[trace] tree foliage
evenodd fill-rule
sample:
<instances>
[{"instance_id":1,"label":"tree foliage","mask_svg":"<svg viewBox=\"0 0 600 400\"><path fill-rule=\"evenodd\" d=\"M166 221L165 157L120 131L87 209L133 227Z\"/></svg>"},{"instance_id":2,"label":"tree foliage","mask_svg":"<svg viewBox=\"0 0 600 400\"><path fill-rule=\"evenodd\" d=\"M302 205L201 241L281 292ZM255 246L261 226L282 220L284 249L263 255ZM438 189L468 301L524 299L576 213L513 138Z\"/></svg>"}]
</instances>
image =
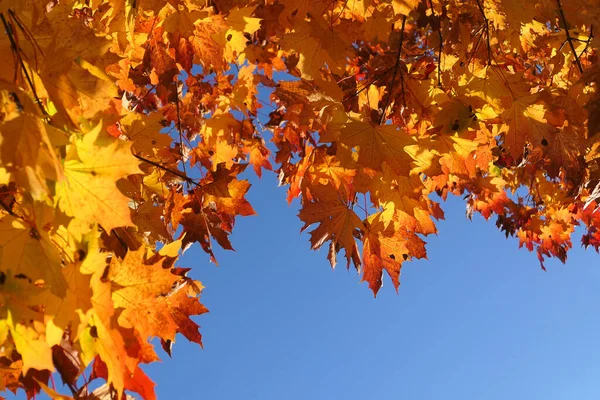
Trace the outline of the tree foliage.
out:
<instances>
[{"instance_id":1,"label":"tree foliage","mask_svg":"<svg viewBox=\"0 0 600 400\"><path fill-rule=\"evenodd\" d=\"M202 285L186 276L188 269L175 265L179 255L196 241L214 262L213 245L232 250L229 238L236 217L255 214L245 196L251 185L239 176L249 167L260 177L264 170L276 170L281 185L287 185L288 202L300 198L300 218L309 230L312 250L325 246L332 267L341 253L344 265L356 268L376 295L387 273L397 290L402 263L426 257L424 236L436 233L435 221L444 217L439 201L451 194L465 198L468 216L479 213L538 256L543 269L547 256L565 261L575 226L583 227L582 245L600 248L600 91L600 69L594 23L600 19L599 0L0 0L0 207L0 389L24 389L30 397L42 390L59 397L49 383L50 373L57 372L76 398L114 398L129 391L154 400L153 384L139 366L159 359L149 339L158 338L167 354L178 333L201 345L198 327L190 317L207 312L199 301ZM107 382L92 394L88 384L96 379ZM270 90L270 102L260 97Z\"/></svg>"}]
</instances>

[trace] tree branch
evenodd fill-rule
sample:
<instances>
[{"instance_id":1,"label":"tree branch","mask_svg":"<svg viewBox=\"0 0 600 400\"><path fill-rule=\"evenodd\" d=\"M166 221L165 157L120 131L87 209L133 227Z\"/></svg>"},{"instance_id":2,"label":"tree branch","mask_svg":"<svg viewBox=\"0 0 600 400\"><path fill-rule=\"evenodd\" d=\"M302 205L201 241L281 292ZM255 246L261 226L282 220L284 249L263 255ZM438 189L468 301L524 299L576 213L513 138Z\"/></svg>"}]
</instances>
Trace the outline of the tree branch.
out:
<instances>
[{"instance_id":1,"label":"tree branch","mask_svg":"<svg viewBox=\"0 0 600 400\"><path fill-rule=\"evenodd\" d=\"M11 47L14 53L17 58L35 99L43 115L47 116L48 114L43 106L41 101L38 96L34 86L31 78L26 68L22 58L20 54L18 46L14 38L12 29L6 20L3 13L0 13L0 19L2 22L5 29L7 35L11 44Z\"/></svg>"},{"instance_id":2,"label":"tree branch","mask_svg":"<svg viewBox=\"0 0 600 400\"><path fill-rule=\"evenodd\" d=\"M0 207L2 208L6 211L12 216L16 216L15 214L9 206L5 204L3 200L0 199Z\"/></svg>"},{"instance_id":3,"label":"tree branch","mask_svg":"<svg viewBox=\"0 0 600 400\"><path fill-rule=\"evenodd\" d=\"M564 12L562 8L561 0L557 0L558 12L563 24L566 34L567 40L571 49L571 51L575 59L576 64L581 74L583 74L583 68L580 61L579 57L576 51L573 43L573 39L570 34L568 26Z\"/></svg>"},{"instance_id":4,"label":"tree branch","mask_svg":"<svg viewBox=\"0 0 600 400\"><path fill-rule=\"evenodd\" d=\"M485 12L481 2L481 0L476 0L477 5L483 17L484 21L485 29L486 33L487 49L487 65L491 65L491 50L490 39L489 26L489 22L485 14Z\"/></svg>"},{"instance_id":5,"label":"tree branch","mask_svg":"<svg viewBox=\"0 0 600 400\"><path fill-rule=\"evenodd\" d=\"M179 171L173 170L162 165L158 163L145 158L139 155L135 154L132 153L134 157L151 165L155 166L155 167L170 173L179 177L185 181L191 184L195 185L199 187L200 185L191 178L189 178L186 174L182 173Z\"/></svg>"},{"instance_id":6,"label":"tree branch","mask_svg":"<svg viewBox=\"0 0 600 400\"><path fill-rule=\"evenodd\" d=\"M391 67L387 69L380 75L380 76L367 83L353 94L346 97L341 101L344 102L358 95L363 91L370 87L370 86L378 81L387 75L387 73L393 69L395 67Z\"/></svg>"}]
</instances>

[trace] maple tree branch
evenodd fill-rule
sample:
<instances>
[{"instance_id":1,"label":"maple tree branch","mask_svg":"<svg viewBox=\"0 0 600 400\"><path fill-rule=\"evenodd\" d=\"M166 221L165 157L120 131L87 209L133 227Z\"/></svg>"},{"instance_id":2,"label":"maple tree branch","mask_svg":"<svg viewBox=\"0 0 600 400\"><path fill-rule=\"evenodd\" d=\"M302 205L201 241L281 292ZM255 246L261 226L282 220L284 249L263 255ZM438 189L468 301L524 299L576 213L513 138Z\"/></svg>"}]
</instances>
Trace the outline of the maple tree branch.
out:
<instances>
[{"instance_id":1,"label":"maple tree branch","mask_svg":"<svg viewBox=\"0 0 600 400\"><path fill-rule=\"evenodd\" d=\"M151 85L151 86L143 96L139 98L136 98L135 104L136 105L130 108L133 110L146 98L146 97L156 89L156 85Z\"/></svg>"},{"instance_id":2,"label":"maple tree branch","mask_svg":"<svg viewBox=\"0 0 600 400\"><path fill-rule=\"evenodd\" d=\"M18 46L14 38L12 29L6 20L3 13L0 12L0 19L2 22L11 45L13 51L18 60L22 70L31 89L37 103L43 115L48 115L39 98L36 91L32 80L26 68L22 58L20 54Z\"/></svg>"},{"instance_id":3,"label":"maple tree branch","mask_svg":"<svg viewBox=\"0 0 600 400\"><path fill-rule=\"evenodd\" d=\"M571 51L575 59L576 64L581 74L583 74L583 68L580 60L573 43L573 39L570 34L567 21L563 10L561 0L557 0L558 12L563 24L565 31L567 40L571 49Z\"/></svg>"},{"instance_id":4,"label":"maple tree branch","mask_svg":"<svg viewBox=\"0 0 600 400\"><path fill-rule=\"evenodd\" d=\"M484 33L483 29L479 28L474 34L474 38L475 36L477 37L477 41L476 41L472 51L467 60L467 65L470 64L471 60L473 60L479 46ZM481 34L478 33L481 31Z\"/></svg>"},{"instance_id":5,"label":"maple tree branch","mask_svg":"<svg viewBox=\"0 0 600 400\"><path fill-rule=\"evenodd\" d=\"M381 115L380 126L384 123L386 119L386 110L389 105L394 87L395 80L399 69L402 51L403 38L405 27L406 20L406 16L403 15L402 22L400 37L396 62L394 68L394 72L390 86L389 93L382 111L382 117ZM402 83L402 91L404 92L404 86ZM402 71L401 73L401 78L403 83Z\"/></svg>"},{"instance_id":6,"label":"maple tree branch","mask_svg":"<svg viewBox=\"0 0 600 400\"><path fill-rule=\"evenodd\" d=\"M487 49L488 53L487 54L487 65L491 65L491 50L490 39L489 26L489 22L485 14L485 12L482 5L481 0L476 0L477 5L483 17L484 21L485 29L486 33Z\"/></svg>"},{"instance_id":7,"label":"maple tree branch","mask_svg":"<svg viewBox=\"0 0 600 400\"><path fill-rule=\"evenodd\" d=\"M344 102L358 95L362 92L381 79L387 75L387 73L393 69L394 67L392 66L387 69L378 77L367 83L353 94L348 96L342 100Z\"/></svg>"},{"instance_id":8,"label":"maple tree branch","mask_svg":"<svg viewBox=\"0 0 600 400\"><path fill-rule=\"evenodd\" d=\"M6 211L12 216L16 216L16 215L12 210L12 209L5 204L3 200L0 199L0 207L1 207Z\"/></svg>"},{"instance_id":9,"label":"maple tree branch","mask_svg":"<svg viewBox=\"0 0 600 400\"><path fill-rule=\"evenodd\" d=\"M43 57L44 53L42 49L36 39L22 23L19 18L12 9L8 9L8 12L11 18L17 25L31 43L35 46ZM37 55L34 53L35 60L37 66Z\"/></svg>"},{"instance_id":10,"label":"maple tree branch","mask_svg":"<svg viewBox=\"0 0 600 400\"><path fill-rule=\"evenodd\" d=\"M177 176L181 178L185 181L191 184L193 184L199 187L200 185L191 178L190 178L185 174L175 170L173 170L162 165L158 163L145 158L137 154L131 154L138 159L154 166L165 171Z\"/></svg>"}]
</instances>

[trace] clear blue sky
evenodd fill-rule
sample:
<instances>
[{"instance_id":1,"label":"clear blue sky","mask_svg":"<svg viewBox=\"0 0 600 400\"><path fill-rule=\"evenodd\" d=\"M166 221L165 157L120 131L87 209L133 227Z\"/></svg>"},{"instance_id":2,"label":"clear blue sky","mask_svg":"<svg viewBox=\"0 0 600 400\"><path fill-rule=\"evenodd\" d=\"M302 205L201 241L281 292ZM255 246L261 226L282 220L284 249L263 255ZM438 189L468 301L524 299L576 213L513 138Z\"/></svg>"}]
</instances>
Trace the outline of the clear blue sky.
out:
<instances>
[{"instance_id":1,"label":"clear blue sky","mask_svg":"<svg viewBox=\"0 0 600 400\"><path fill-rule=\"evenodd\" d=\"M566 265L551 261L546 272L541 271L535 255L517 247L517 240L506 240L492 222L477 218L470 222L464 217L464 207L456 198L446 204L447 220L439 223L439 236L428 238L429 260L406 263L402 275L398 296L388 280L375 300L365 282L359 285L359 276L342 268L330 270L325 251L310 252L307 234L299 234L301 224L296 215L296 207L287 208L284 188L277 188L273 174L252 186L248 197L260 216L238 220L232 239L236 252L218 252L219 267L207 264L207 258L196 247L184 255L180 265L193 268L192 276L202 280L206 287L202 300L211 312L198 318L204 337L204 351L179 339L175 345L172 358L146 368L156 383L159 399L376 399L546 399L597 399L600 392L600 327L598 309L600 302L600 259L594 251L584 252L577 244Z\"/></svg>"}]
</instances>

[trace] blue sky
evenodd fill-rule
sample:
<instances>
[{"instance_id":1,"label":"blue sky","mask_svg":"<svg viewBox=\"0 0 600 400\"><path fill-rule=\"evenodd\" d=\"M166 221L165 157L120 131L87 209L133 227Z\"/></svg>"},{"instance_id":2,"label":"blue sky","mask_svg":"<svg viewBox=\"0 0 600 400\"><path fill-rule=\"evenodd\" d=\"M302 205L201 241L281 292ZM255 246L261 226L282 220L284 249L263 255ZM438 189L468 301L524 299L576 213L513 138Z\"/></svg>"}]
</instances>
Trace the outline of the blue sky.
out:
<instances>
[{"instance_id":1,"label":"blue sky","mask_svg":"<svg viewBox=\"0 0 600 400\"><path fill-rule=\"evenodd\" d=\"M172 360L167 357L146 369L156 383L159 399L363 399L367 398L390 399L596 399L600 389L600 325L597 313L600 296L600 273L597 253L576 248L569 254L567 266L553 260L547 264L548 272L541 271L535 255L517 247L517 240L506 240L492 222L477 218L470 222L464 217L464 205L455 197L446 204L447 219L439 224L439 235L428 239L429 260L405 263L398 295L388 280L376 299L354 271L348 272L342 267L331 271L324 251L310 252L307 234L299 234L301 224L296 215L296 207L287 207L284 188L276 188L275 176L267 174L261 182L254 182L248 197L260 216L238 220L232 239L236 252L218 252L219 268L209 263L199 249L193 248L181 258L181 266L193 267L192 276L202 280L206 287L202 301L212 312L198 318L204 337L204 351L179 339L175 345Z\"/></svg>"}]
</instances>

